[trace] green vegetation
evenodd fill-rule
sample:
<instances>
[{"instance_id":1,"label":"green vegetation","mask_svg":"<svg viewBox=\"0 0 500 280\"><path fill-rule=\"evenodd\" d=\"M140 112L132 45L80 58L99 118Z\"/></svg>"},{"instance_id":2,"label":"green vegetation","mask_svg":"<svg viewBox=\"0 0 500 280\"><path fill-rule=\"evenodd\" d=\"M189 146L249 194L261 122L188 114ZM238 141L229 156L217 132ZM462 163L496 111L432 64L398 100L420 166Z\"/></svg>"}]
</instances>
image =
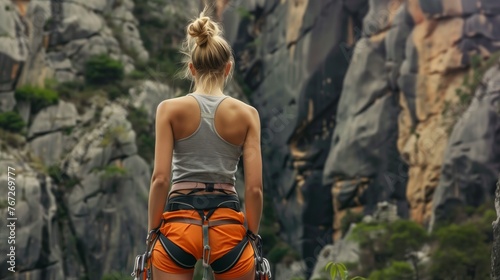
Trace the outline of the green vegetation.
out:
<instances>
[{"instance_id":1,"label":"green vegetation","mask_svg":"<svg viewBox=\"0 0 500 280\"><path fill-rule=\"evenodd\" d=\"M8 201L7 199L4 199L0 200L0 209L4 209L8 207L9 206Z\"/></svg>"},{"instance_id":2,"label":"green vegetation","mask_svg":"<svg viewBox=\"0 0 500 280\"><path fill-rule=\"evenodd\" d=\"M80 180L77 178L68 176L67 174L63 172L59 165L52 165L47 168L47 173L52 179L54 183L55 184L61 187L65 187L63 188L69 190L71 189L78 184L79 184Z\"/></svg>"},{"instance_id":3,"label":"green vegetation","mask_svg":"<svg viewBox=\"0 0 500 280\"><path fill-rule=\"evenodd\" d=\"M253 92L252 90L239 72L235 71L233 77L238 84L241 88L245 96L246 96L249 100Z\"/></svg>"},{"instance_id":4,"label":"green vegetation","mask_svg":"<svg viewBox=\"0 0 500 280\"><path fill-rule=\"evenodd\" d=\"M264 197L263 213L261 221L260 232L259 232L262 238L263 253L266 258L272 263L276 263L281 261L284 259L298 260L300 259L298 251L282 240L279 235L279 231L280 229L277 223L277 219L272 199L269 195Z\"/></svg>"},{"instance_id":5,"label":"green vegetation","mask_svg":"<svg viewBox=\"0 0 500 280\"><path fill-rule=\"evenodd\" d=\"M455 279L488 279L490 274L491 265L490 254L484 252L491 252L493 237L491 222L496 219L496 213L492 205L489 203L476 208L466 208L461 210L456 210L452 219L439 223L432 236L434 241L434 251L431 257L431 262L430 275L436 279L450 280Z\"/></svg>"},{"instance_id":6,"label":"green vegetation","mask_svg":"<svg viewBox=\"0 0 500 280\"><path fill-rule=\"evenodd\" d=\"M365 279L365 278L358 276L351 278L349 278L349 273L345 265L341 263L333 263L331 262L326 265L325 270L329 270L330 276L332 280L338 280L336 279L345 280L360 280Z\"/></svg>"},{"instance_id":7,"label":"green vegetation","mask_svg":"<svg viewBox=\"0 0 500 280\"><path fill-rule=\"evenodd\" d=\"M393 274L398 270L391 269L392 262L397 261L402 262L411 260L411 253L419 250L429 238L427 233L423 227L411 221L405 220L398 220L390 224L384 223L360 223L353 229L352 238L359 242L361 248L360 257L360 261L363 265L359 274L366 275L372 272L376 272L376 275L386 275L388 270ZM417 264L414 262L414 271L418 270Z\"/></svg>"},{"instance_id":8,"label":"green vegetation","mask_svg":"<svg viewBox=\"0 0 500 280\"><path fill-rule=\"evenodd\" d=\"M490 252L493 239L491 223L497 217L491 202L477 207L462 207L450 212L449 220L440 221L431 235L418 224L407 220L399 220L389 224L385 223L360 223L354 228L351 238L360 244L360 258L358 266L352 270L356 273L374 280L386 280L396 279L401 280L424 279L456 280L472 280L487 279L490 272L490 254L484 252ZM416 255L424 246L428 246L430 261L428 266L423 267Z\"/></svg>"},{"instance_id":9,"label":"green vegetation","mask_svg":"<svg viewBox=\"0 0 500 280\"><path fill-rule=\"evenodd\" d=\"M0 129L0 130L1 147L3 150L7 150L10 148L21 148L26 142L26 137L18 133L15 133L7 131L1 128Z\"/></svg>"},{"instance_id":10,"label":"green vegetation","mask_svg":"<svg viewBox=\"0 0 500 280\"><path fill-rule=\"evenodd\" d=\"M100 279L103 280L130 280L131 278L129 274L125 273L118 272L114 271L114 272L109 273L102 275L104 276Z\"/></svg>"},{"instance_id":11,"label":"green vegetation","mask_svg":"<svg viewBox=\"0 0 500 280\"><path fill-rule=\"evenodd\" d=\"M35 114L45 107L58 103L59 96L57 92L51 89L45 88L36 87L28 85L17 88L15 91L15 97L17 101L29 102L31 106L31 114Z\"/></svg>"},{"instance_id":12,"label":"green vegetation","mask_svg":"<svg viewBox=\"0 0 500 280\"><path fill-rule=\"evenodd\" d=\"M105 178L109 178L117 176L122 176L126 174L128 174L127 173L126 169L120 166L114 165L110 165L106 166L102 169L103 173L102 177L103 176Z\"/></svg>"},{"instance_id":13,"label":"green vegetation","mask_svg":"<svg viewBox=\"0 0 500 280\"><path fill-rule=\"evenodd\" d=\"M272 263L278 263L282 260L287 256L293 257L294 259L298 259L298 255L291 246L286 243L282 241L278 241L277 243L273 244L273 247L272 247L267 255L267 259Z\"/></svg>"},{"instance_id":14,"label":"green vegetation","mask_svg":"<svg viewBox=\"0 0 500 280\"><path fill-rule=\"evenodd\" d=\"M414 272L410 264L406 262L398 261L393 261L389 267L379 270L372 272L369 277L370 280L414 280Z\"/></svg>"},{"instance_id":15,"label":"green vegetation","mask_svg":"<svg viewBox=\"0 0 500 280\"><path fill-rule=\"evenodd\" d=\"M24 121L20 115L18 113L14 112L6 112L4 113L0 113L0 128L1 126L3 130L9 131L15 133L21 133L26 125Z\"/></svg>"},{"instance_id":16,"label":"green vegetation","mask_svg":"<svg viewBox=\"0 0 500 280\"><path fill-rule=\"evenodd\" d=\"M119 143L119 138L124 137L127 133L127 132L126 128L122 125L117 125L112 127L108 127L105 131L100 144L103 148L110 145L114 145L118 143Z\"/></svg>"},{"instance_id":17,"label":"green vegetation","mask_svg":"<svg viewBox=\"0 0 500 280\"><path fill-rule=\"evenodd\" d=\"M345 235L348 231L352 223L357 224L361 222L363 218L363 213L352 212L349 208L346 212L345 216L342 218L341 223L341 228L342 236L346 236Z\"/></svg>"},{"instance_id":18,"label":"green vegetation","mask_svg":"<svg viewBox=\"0 0 500 280\"><path fill-rule=\"evenodd\" d=\"M151 124L148 118L148 114L145 109L142 108L138 109L131 107L129 109L128 119L131 123L132 127L136 134L136 143L138 150L138 154L140 154L147 162L151 162L154 158L154 144L155 146L154 129L153 124Z\"/></svg>"},{"instance_id":19,"label":"green vegetation","mask_svg":"<svg viewBox=\"0 0 500 280\"><path fill-rule=\"evenodd\" d=\"M479 86L481 85L484 74L489 69L500 59L500 51L492 54L489 58L485 60L479 55L473 55L470 57L471 63L470 71L464 75L464 77L461 86L454 90L458 99L458 102L454 103L450 101L446 100L444 104L444 108L442 114L447 124L447 131L450 133L457 120L463 115L471 103Z\"/></svg>"},{"instance_id":20,"label":"green vegetation","mask_svg":"<svg viewBox=\"0 0 500 280\"><path fill-rule=\"evenodd\" d=\"M247 9L243 7L238 7L236 10L236 11L241 18L247 20L253 20L254 17L251 12Z\"/></svg>"},{"instance_id":21,"label":"green vegetation","mask_svg":"<svg viewBox=\"0 0 500 280\"><path fill-rule=\"evenodd\" d=\"M113 59L106 55L98 55L92 57L88 59L85 65L84 75L86 82L90 85L103 85L115 83L122 81L124 77L124 68L121 62Z\"/></svg>"},{"instance_id":22,"label":"green vegetation","mask_svg":"<svg viewBox=\"0 0 500 280\"><path fill-rule=\"evenodd\" d=\"M165 9L162 17L152 16L151 10L160 5L156 0L134 0L134 14L140 23L138 28L145 47L150 54L150 58L148 62L141 62L136 65L136 72L132 74L135 77L146 77L151 80L164 83L182 89L185 93L190 90L191 81L183 79L178 79L178 73L182 69L184 56L180 51L182 42L185 38L185 26L191 16L177 11Z\"/></svg>"}]
</instances>

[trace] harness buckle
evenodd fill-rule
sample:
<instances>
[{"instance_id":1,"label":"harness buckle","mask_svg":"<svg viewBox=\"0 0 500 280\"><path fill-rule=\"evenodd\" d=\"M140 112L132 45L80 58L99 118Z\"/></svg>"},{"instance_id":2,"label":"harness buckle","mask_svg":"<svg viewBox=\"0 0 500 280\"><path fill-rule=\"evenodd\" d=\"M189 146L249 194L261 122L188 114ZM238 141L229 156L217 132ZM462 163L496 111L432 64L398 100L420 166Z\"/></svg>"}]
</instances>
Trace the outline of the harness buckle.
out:
<instances>
[{"instance_id":1,"label":"harness buckle","mask_svg":"<svg viewBox=\"0 0 500 280\"><path fill-rule=\"evenodd\" d=\"M205 183L205 191L209 192L213 192L215 188L214 187L214 183Z\"/></svg>"},{"instance_id":2,"label":"harness buckle","mask_svg":"<svg viewBox=\"0 0 500 280\"><path fill-rule=\"evenodd\" d=\"M211 249L209 245L205 245L203 249L203 256L202 260L204 268L205 267L209 267L210 265L210 253Z\"/></svg>"}]
</instances>

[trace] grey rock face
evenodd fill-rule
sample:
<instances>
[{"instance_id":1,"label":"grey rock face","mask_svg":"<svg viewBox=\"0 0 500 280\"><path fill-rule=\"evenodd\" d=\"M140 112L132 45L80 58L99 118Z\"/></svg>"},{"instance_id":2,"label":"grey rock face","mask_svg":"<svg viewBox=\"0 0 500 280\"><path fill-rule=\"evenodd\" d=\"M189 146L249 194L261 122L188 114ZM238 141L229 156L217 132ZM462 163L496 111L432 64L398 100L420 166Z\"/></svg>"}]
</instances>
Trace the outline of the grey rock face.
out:
<instances>
[{"instance_id":1,"label":"grey rock face","mask_svg":"<svg viewBox=\"0 0 500 280\"><path fill-rule=\"evenodd\" d=\"M22 22L20 16L16 13L16 8L13 2L6 0L2 0L0 3L0 89L1 111L9 111L13 109L15 102L9 92L12 92L18 80L21 70L28 55L28 45L27 38L25 35L25 26Z\"/></svg>"},{"instance_id":2,"label":"grey rock face","mask_svg":"<svg viewBox=\"0 0 500 280\"><path fill-rule=\"evenodd\" d=\"M38 156L45 164L50 165L57 163L61 158L63 151L63 146L64 136L62 132L55 132L53 133L45 134L41 136L37 137L29 142L30 147L34 154Z\"/></svg>"},{"instance_id":3,"label":"grey rock face","mask_svg":"<svg viewBox=\"0 0 500 280\"><path fill-rule=\"evenodd\" d=\"M65 196L69 218L69 224L78 243L82 245L78 249L84 258L82 264L90 279L99 279L105 272L122 271L133 263L133 257L144 249L144 242L147 229L147 201L151 169L139 156L135 155L109 164L123 168L124 174L113 175L105 171L90 172L81 177L82 181ZM78 277L78 273L70 271L68 276Z\"/></svg>"},{"instance_id":4,"label":"grey rock face","mask_svg":"<svg viewBox=\"0 0 500 280\"><path fill-rule=\"evenodd\" d=\"M90 279L100 279L107 273L116 272L125 273L130 271L135 255L144 250L144 240L147 228L147 204L151 170L147 163L138 155L135 143L135 134L126 118L126 110L114 102L100 109L100 120L94 120L83 125L75 124L77 115L65 115L66 110L71 104L60 103L41 112L34 121L34 138L28 142L30 150L41 159L37 171L26 164L31 161L21 156L22 152L0 154L0 168L7 171L7 166L14 167L18 173L16 180L16 216L20 222L16 226L16 269L24 272L13 274L7 274L7 255L0 256L2 260L0 278L5 279L39 280L80 279L83 274ZM41 124L43 119L55 116L61 117L45 121L48 125L35 125L37 118ZM74 128L70 136L61 130L68 125ZM0 183L7 185L6 172L0 176ZM2 203L0 213L5 216L8 209ZM1 243L0 248L7 253L7 243ZM7 240L7 231L1 231L1 236ZM46 176L47 170L52 177ZM61 161L63 155L67 156Z\"/></svg>"},{"instance_id":5,"label":"grey rock face","mask_svg":"<svg viewBox=\"0 0 500 280\"><path fill-rule=\"evenodd\" d=\"M11 92L4 92L0 93L0 112L7 112L12 110L16 104L16 102L13 91L9 91Z\"/></svg>"},{"instance_id":6,"label":"grey rock face","mask_svg":"<svg viewBox=\"0 0 500 280\"><path fill-rule=\"evenodd\" d=\"M439 220L445 217L452 207L459 205L465 205L477 207L491 198L495 191L495 186L500 166L498 159L500 155L500 114L498 110L498 103L500 99L500 64L498 63L487 71L480 85L475 94L471 104L456 123L450 136L441 173L439 184L434 194L434 219Z\"/></svg>"},{"instance_id":7,"label":"grey rock face","mask_svg":"<svg viewBox=\"0 0 500 280\"><path fill-rule=\"evenodd\" d=\"M137 152L137 148L135 144L135 132L131 129L131 125L126 119L127 114L124 108L116 104L112 104L102 109L101 118L100 122L90 131L86 132L79 140L79 141L66 156L63 162L68 175L73 177L82 178L96 168L105 165L115 159L121 158L133 155Z\"/></svg>"},{"instance_id":8,"label":"grey rock face","mask_svg":"<svg viewBox=\"0 0 500 280\"><path fill-rule=\"evenodd\" d=\"M235 7L229 6L227 11L222 16L228 37L232 42L236 56L236 64L244 74L244 80L252 93L248 100L259 110L262 126L262 151L266 168L264 176L265 194L274 197L282 226L283 237L306 258L314 258L321 247L331 239L332 218L330 185L322 183L322 173L331 143L331 137L335 123L335 116L344 78L349 62L352 44L348 38L348 34L361 27L361 20L364 15L347 14L341 1L302 1L298 3L274 1L244 1L243 7L255 14L255 21L236 16ZM350 15L355 19L354 26L347 28L345 23ZM307 264L306 275L312 271L312 263ZM335 34L328 37L324 34Z\"/></svg>"},{"instance_id":9,"label":"grey rock face","mask_svg":"<svg viewBox=\"0 0 500 280\"><path fill-rule=\"evenodd\" d=\"M134 88L132 88L129 90L131 106L138 109L141 108L145 109L149 116L150 120L154 120L156 113L157 107L161 101L175 97L176 93L175 90L164 84L147 80L140 85Z\"/></svg>"},{"instance_id":10,"label":"grey rock face","mask_svg":"<svg viewBox=\"0 0 500 280\"><path fill-rule=\"evenodd\" d=\"M15 202L13 214L15 218L15 244L1 243L0 248L3 252L9 252L11 246L15 246L16 271L25 271L14 275L7 270L8 266L7 261L10 257L5 254L0 255L1 265L0 279L42 279L39 275L45 275L45 279L52 280L63 279L62 252L58 242L57 215L57 204L54 194L54 186L49 177L39 174L26 164L28 160L19 156L19 154L13 154L3 151L0 156L0 168L5 171L0 177L0 183L6 187L8 183L7 173L8 167L13 168L11 176L15 178ZM7 204L0 209L0 214L7 218L9 209ZM9 230L2 230L0 235L2 239L8 240Z\"/></svg>"},{"instance_id":11,"label":"grey rock face","mask_svg":"<svg viewBox=\"0 0 500 280\"><path fill-rule=\"evenodd\" d=\"M491 257L492 259L492 275L491 273L492 280L500 280L500 176L499 174L496 189L495 206L497 215L497 219L493 223L493 232L494 240Z\"/></svg>"},{"instance_id":12,"label":"grey rock face","mask_svg":"<svg viewBox=\"0 0 500 280\"><path fill-rule=\"evenodd\" d=\"M31 125L28 133L28 137L32 137L37 135L46 133L74 126L76 123L78 118L78 114L75 105L71 103L60 100L57 105L50 106L40 111L34 118L32 125Z\"/></svg>"},{"instance_id":13,"label":"grey rock face","mask_svg":"<svg viewBox=\"0 0 500 280\"><path fill-rule=\"evenodd\" d=\"M324 168L324 183L331 184L338 180L343 181L361 177L366 178L370 181L365 194L360 195L361 204L366 206L365 213L371 213L378 201L391 200L402 204L400 209L401 215L405 215L405 180L404 165L399 156L396 145L398 130L397 118L399 111L398 96L400 91L397 83L400 68L404 58L403 52L407 37L411 30L411 25L405 20L407 8L403 5L397 9L390 7L387 2L374 5L370 5L370 11L364 20L365 27L375 19L381 20L373 23L376 28L367 31L371 35L384 36L380 39L364 37L358 41L352 55L351 64L344 80L342 93L339 101L335 129L332 139L331 148ZM392 13L394 17L392 24L386 21Z\"/></svg>"}]
</instances>

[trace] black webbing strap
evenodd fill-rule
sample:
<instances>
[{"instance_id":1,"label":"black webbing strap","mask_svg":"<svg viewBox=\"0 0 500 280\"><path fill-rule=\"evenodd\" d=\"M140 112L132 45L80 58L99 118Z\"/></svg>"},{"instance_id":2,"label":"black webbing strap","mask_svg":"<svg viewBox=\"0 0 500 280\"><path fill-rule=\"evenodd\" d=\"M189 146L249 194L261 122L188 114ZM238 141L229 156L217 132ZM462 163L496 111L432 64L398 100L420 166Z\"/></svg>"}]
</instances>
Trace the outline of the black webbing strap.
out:
<instances>
[{"instance_id":1,"label":"black webbing strap","mask_svg":"<svg viewBox=\"0 0 500 280\"><path fill-rule=\"evenodd\" d=\"M212 262L211 266L214 273L218 274L223 273L229 270L230 269L237 263L241 256L248 243L248 238L246 235L243 240L240 242L232 249L224 255L218 259Z\"/></svg>"},{"instance_id":2,"label":"black webbing strap","mask_svg":"<svg viewBox=\"0 0 500 280\"><path fill-rule=\"evenodd\" d=\"M235 195L179 195L181 196L176 196L169 199L165 211L188 210L210 210L220 208L229 208L238 212L241 211L240 207L239 198ZM202 219L204 217L200 215Z\"/></svg>"},{"instance_id":3,"label":"black webbing strap","mask_svg":"<svg viewBox=\"0 0 500 280\"><path fill-rule=\"evenodd\" d=\"M160 241L163 247L168 254L176 263L176 264L185 269L189 269L194 267L197 261L197 260L194 256L189 253L185 252L184 250L169 239L164 235L160 233Z\"/></svg>"}]
</instances>

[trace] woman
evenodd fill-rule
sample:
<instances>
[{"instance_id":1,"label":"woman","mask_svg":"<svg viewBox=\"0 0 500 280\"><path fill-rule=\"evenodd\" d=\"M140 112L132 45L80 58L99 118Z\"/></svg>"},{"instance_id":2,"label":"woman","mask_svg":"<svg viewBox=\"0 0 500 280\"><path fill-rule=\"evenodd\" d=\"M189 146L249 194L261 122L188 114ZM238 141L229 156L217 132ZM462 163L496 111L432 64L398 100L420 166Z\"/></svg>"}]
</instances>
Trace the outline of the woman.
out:
<instances>
[{"instance_id":1,"label":"woman","mask_svg":"<svg viewBox=\"0 0 500 280\"><path fill-rule=\"evenodd\" d=\"M183 280L192 279L194 262L202 258L205 266L211 265L217 279L247 280L255 278L254 250L247 241L247 229L254 234L258 234L263 205L262 182L262 165L260 143L260 121L257 109L223 94L223 85L232 72L234 62L231 47L221 35L221 27L204 14L205 10L199 17L188 25L186 44L186 72L194 81L194 92L182 97L166 100L159 104L156 114L156 132L155 159L149 198L148 231L160 227L160 242L156 242L151 258L153 266L153 279ZM238 161L242 154L243 158L245 181L245 216L240 210L234 186Z\"/></svg>"}]
</instances>

